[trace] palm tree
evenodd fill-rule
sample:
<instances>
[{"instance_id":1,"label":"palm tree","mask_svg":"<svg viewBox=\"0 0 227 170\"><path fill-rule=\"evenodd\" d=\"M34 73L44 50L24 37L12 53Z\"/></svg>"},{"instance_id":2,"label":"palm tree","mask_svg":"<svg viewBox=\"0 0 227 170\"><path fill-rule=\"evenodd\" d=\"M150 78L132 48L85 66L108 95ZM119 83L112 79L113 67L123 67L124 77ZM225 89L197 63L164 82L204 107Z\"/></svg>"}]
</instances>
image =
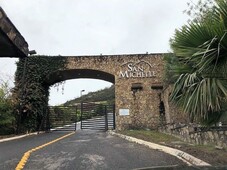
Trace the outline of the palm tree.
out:
<instances>
[{"instance_id":1,"label":"palm tree","mask_svg":"<svg viewBox=\"0 0 227 170\"><path fill-rule=\"evenodd\" d=\"M227 0L215 0L215 5L211 8L207 9L205 14L201 20L193 21L176 31L174 36L170 43L173 50L172 60L174 63L170 69L177 78L172 91L171 99L181 106L186 113L189 113L191 119L209 125L218 121L221 115L226 112L227 88Z\"/></svg>"}]
</instances>

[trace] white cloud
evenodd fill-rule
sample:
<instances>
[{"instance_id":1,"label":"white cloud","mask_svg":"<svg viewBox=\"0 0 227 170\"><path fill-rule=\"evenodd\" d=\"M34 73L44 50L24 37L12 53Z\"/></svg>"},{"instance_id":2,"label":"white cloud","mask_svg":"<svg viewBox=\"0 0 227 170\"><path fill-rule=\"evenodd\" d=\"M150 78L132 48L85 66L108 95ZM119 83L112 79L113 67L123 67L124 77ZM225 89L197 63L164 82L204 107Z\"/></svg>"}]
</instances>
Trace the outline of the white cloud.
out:
<instances>
[{"instance_id":1,"label":"white cloud","mask_svg":"<svg viewBox=\"0 0 227 170\"><path fill-rule=\"evenodd\" d=\"M18 29L28 42L31 50L34 49L40 54L53 55L94 55L99 54L146 53L168 52L169 48L169 39L173 34L175 29L186 23L188 17L181 12L186 9L188 0L117 0L46 0L1 0L0 4ZM55 97L56 92L51 91L51 98L58 98L58 101L67 100L68 93L61 97ZM77 91L82 88L73 85L67 86L66 82L67 89L74 89ZM100 88L105 87L109 83L98 82L99 86L95 85ZM7 67L15 69L15 66L12 61ZM0 58L1 71L5 62ZM96 89L96 87L91 88ZM56 103L56 101L51 103Z\"/></svg>"}]
</instances>

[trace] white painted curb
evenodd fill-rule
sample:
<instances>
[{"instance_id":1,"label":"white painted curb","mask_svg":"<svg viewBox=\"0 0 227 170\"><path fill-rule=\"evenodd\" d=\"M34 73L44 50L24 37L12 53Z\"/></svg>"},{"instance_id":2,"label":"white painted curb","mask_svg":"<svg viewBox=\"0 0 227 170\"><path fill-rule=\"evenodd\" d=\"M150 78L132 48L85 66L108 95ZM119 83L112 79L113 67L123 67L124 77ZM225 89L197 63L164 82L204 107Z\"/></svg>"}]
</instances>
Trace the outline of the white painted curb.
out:
<instances>
[{"instance_id":1,"label":"white painted curb","mask_svg":"<svg viewBox=\"0 0 227 170\"><path fill-rule=\"evenodd\" d=\"M176 149L161 145L149 142L143 140L128 136L113 132L114 131L109 131L107 132L111 135L115 135L122 138L127 140L133 142L149 147L149 148L159 150L174 156L190 165L201 166L211 166L210 164L199 159L187 153L180 150Z\"/></svg>"},{"instance_id":2,"label":"white painted curb","mask_svg":"<svg viewBox=\"0 0 227 170\"><path fill-rule=\"evenodd\" d=\"M1 139L0 138L0 143L3 142L14 140L22 138L33 135L38 135L39 134L46 133L44 131L40 131L40 132L29 133L27 134L18 136L12 137Z\"/></svg>"}]
</instances>

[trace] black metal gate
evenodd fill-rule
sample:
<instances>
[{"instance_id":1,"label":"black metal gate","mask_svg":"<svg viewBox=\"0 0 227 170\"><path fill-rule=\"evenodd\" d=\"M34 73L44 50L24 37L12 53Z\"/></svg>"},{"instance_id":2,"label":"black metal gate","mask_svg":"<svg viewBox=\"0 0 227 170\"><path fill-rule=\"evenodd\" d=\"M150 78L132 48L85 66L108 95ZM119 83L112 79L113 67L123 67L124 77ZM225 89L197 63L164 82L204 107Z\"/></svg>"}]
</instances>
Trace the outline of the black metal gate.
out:
<instances>
[{"instance_id":1,"label":"black metal gate","mask_svg":"<svg viewBox=\"0 0 227 170\"><path fill-rule=\"evenodd\" d=\"M49 109L49 124L49 129L61 131L72 131L76 130L77 115L80 114L80 111L79 111L77 106L50 106Z\"/></svg>"},{"instance_id":2,"label":"black metal gate","mask_svg":"<svg viewBox=\"0 0 227 170\"><path fill-rule=\"evenodd\" d=\"M81 124L81 129L99 130L103 130L105 131L109 129L115 129L115 106L113 105L109 105L93 103L81 103L81 118L80 116Z\"/></svg>"}]
</instances>

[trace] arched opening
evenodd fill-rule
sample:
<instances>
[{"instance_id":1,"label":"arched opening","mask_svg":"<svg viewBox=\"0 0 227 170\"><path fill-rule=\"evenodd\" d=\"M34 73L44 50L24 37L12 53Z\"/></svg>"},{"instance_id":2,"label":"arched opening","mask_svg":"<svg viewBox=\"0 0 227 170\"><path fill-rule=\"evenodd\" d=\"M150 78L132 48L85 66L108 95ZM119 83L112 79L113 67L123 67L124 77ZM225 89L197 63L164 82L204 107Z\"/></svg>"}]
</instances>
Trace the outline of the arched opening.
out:
<instances>
[{"instance_id":1,"label":"arched opening","mask_svg":"<svg viewBox=\"0 0 227 170\"><path fill-rule=\"evenodd\" d=\"M115 89L110 86L114 85L115 80L113 75L102 71L87 69L75 69L71 70L58 71L52 74L45 82L51 85L49 93L49 99L50 111L50 124L51 128L55 128L63 125L67 125L67 130L69 129L77 128L71 124L77 124L80 121L80 125L76 127L78 128L87 129L95 129L102 130L113 129L115 125L114 103L108 101L99 96L98 98L92 97L97 90L105 92L104 95L106 95L106 90L111 89L111 93ZM56 92L56 88L54 88L54 84L64 81L66 82L59 88L58 94ZM58 97L56 101L56 93ZM72 128L69 126L70 124L73 126ZM65 89L62 91L62 87ZM76 118L74 117L76 112ZM65 130L65 128L61 130ZM52 106L57 105L59 106Z\"/></svg>"},{"instance_id":2,"label":"arched opening","mask_svg":"<svg viewBox=\"0 0 227 170\"><path fill-rule=\"evenodd\" d=\"M85 97L85 99L88 98L90 98L90 94L88 97L87 94L90 93L94 93L103 89L109 88L112 86L114 86L115 85L111 83L103 80L93 79L81 78L77 78L79 79L74 79L66 80L64 83L60 84L55 84L50 87L49 92L49 100L48 105L52 106L59 105L60 105L66 102L80 97L81 95ZM82 92L81 93L82 90L86 90Z\"/></svg>"},{"instance_id":3,"label":"arched opening","mask_svg":"<svg viewBox=\"0 0 227 170\"><path fill-rule=\"evenodd\" d=\"M61 70L53 73L48 76L45 81L48 85L52 85L59 82L72 79L82 78L86 78L97 79L104 80L110 82L114 84L115 83L115 79L114 75L113 75L109 73L97 70L89 69L73 69L69 70Z\"/></svg>"}]
</instances>

